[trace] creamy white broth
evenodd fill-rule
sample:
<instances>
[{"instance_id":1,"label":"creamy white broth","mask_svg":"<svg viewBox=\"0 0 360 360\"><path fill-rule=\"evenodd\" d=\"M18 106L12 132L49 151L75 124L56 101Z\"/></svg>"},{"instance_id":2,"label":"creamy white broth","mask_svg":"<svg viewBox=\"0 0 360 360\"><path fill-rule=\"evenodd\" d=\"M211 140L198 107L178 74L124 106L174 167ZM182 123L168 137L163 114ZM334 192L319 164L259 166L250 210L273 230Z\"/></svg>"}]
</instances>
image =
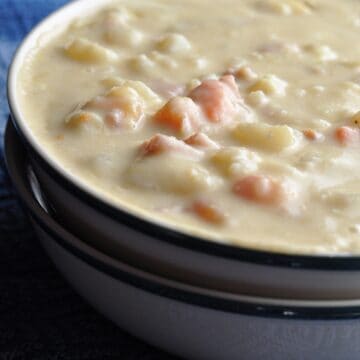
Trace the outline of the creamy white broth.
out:
<instances>
[{"instance_id":1,"label":"creamy white broth","mask_svg":"<svg viewBox=\"0 0 360 360\"><path fill-rule=\"evenodd\" d=\"M34 49L23 66L18 84L21 107L34 135L63 168L75 175L109 201L132 209L181 230L203 236L207 239L251 248L303 254L355 254L360 252L360 208L359 161L360 133L356 115L360 108L360 48L356 46L360 22L360 2L353 0L287 0L222 0L215 4L205 1L120 1L91 17L77 20L59 36ZM177 130L160 111L178 95L194 108L199 124ZM221 120L213 120L196 88L214 78L212 85L225 92L226 113ZM170 151L141 153L141 145L157 134L176 138L161 138ZM182 141L198 131L206 135L218 146L201 148ZM110 111L104 109L115 97L119 103ZM229 76L235 76L236 90L231 87ZM137 80L144 84L132 83L125 80ZM139 101L131 104L132 95Z\"/></svg>"}]
</instances>

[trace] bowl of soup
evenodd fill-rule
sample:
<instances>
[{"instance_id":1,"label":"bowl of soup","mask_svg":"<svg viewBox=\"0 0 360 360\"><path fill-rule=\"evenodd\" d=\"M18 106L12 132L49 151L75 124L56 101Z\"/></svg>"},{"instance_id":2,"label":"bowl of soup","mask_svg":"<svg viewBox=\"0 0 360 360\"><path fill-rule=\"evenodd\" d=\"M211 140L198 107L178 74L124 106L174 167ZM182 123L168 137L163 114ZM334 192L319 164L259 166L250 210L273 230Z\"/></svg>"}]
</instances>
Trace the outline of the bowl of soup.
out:
<instances>
[{"instance_id":1,"label":"bowl of soup","mask_svg":"<svg viewBox=\"0 0 360 360\"><path fill-rule=\"evenodd\" d=\"M9 102L13 122L27 150L42 188L58 217L91 245L119 259L187 283L250 295L305 299L354 299L359 297L360 207L359 167L360 161L360 50L352 44L357 42L359 4L355 1L296 0L220 1L214 5L208 1L90 1L78 0L61 9L46 19L29 34L17 52L9 72Z\"/></svg>"}]
</instances>

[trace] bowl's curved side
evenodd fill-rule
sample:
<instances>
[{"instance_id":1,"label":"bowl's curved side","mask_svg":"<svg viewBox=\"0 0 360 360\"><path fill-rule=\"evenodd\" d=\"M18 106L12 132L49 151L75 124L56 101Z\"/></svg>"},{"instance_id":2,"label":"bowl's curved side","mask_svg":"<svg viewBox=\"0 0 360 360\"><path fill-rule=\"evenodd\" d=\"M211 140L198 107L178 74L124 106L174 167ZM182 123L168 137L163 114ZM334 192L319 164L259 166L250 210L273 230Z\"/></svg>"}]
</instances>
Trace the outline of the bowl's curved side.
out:
<instances>
[{"instance_id":1,"label":"bowl's curved side","mask_svg":"<svg viewBox=\"0 0 360 360\"><path fill-rule=\"evenodd\" d=\"M37 232L45 249L61 272L78 292L82 296L96 309L128 332L151 344L184 358L217 360L242 358L247 359L316 359L320 360L343 359L357 359L360 351L360 320L321 320L317 319L305 320L294 319L290 317L275 318L247 315L242 313L240 304L237 312L230 312L188 302L186 298L170 298L166 292L157 294L132 285L124 280L114 278L81 260L60 246L44 231L37 227Z\"/></svg>"},{"instance_id":2,"label":"bowl's curved side","mask_svg":"<svg viewBox=\"0 0 360 360\"><path fill-rule=\"evenodd\" d=\"M179 281L183 284L196 285L210 289L225 290L226 294L221 291L221 298L238 299L249 299L246 295L246 282L241 288L241 276L253 287L264 285L268 298L275 298L295 288L305 291L300 285L303 281L309 286L322 289L315 272L311 271L304 277L303 270L271 267L223 259L212 258L207 255L178 247L154 238L146 237L139 231L131 231L121 224L115 223L110 225L111 231L116 230L115 234L130 234L130 236L115 237L117 241L114 245L114 249L118 249L118 253L111 254L100 251L89 245L88 238L95 235L88 230L86 244L77 239L56 222L35 202L27 181L27 175L25 169L27 162L26 153L10 122L6 131L5 144L6 158L10 174L21 197L32 213L33 218L38 220L49 229L55 230L66 239L68 244L77 244L87 251L90 249L97 256L101 256L108 261L116 263L117 254L122 258L123 262L129 262L138 269L143 269L147 273L152 273ZM326 271L322 276L328 276L324 279L332 282L338 299L351 299L343 288L339 292L339 287L344 287L340 281L350 283L346 277L350 275L359 278L355 272L340 272L332 274ZM77 199L73 199L59 186L53 189L63 201L71 217L82 213L84 204L76 203ZM97 224L101 220L93 208L95 219L91 213L84 212L85 222ZM121 254L126 245L131 249L139 252L138 257L134 259L127 257L127 253ZM300 302L277 299L274 303L290 305L312 304L312 302ZM294 299L309 299L314 294L310 289L306 297L301 291L299 296L290 296ZM149 268L144 269L143 264L144 254L152 256ZM229 274L232 282L227 289L221 289L222 281L229 281ZM346 306L355 306L360 305L359 301L349 301ZM230 288L234 283L234 279L238 279L238 287ZM287 289L287 278L292 283L291 287ZM180 267L180 276L173 276ZM279 289L275 288L276 283L284 285ZM198 283L194 282L193 276L198 279ZM163 263L163 269L156 262ZM271 299L267 299L268 303L272 304ZM339 280L338 276L345 276ZM336 296L328 298L336 299ZM236 309L239 304L235 303ZM49 177L46 181L51 181ZM172 262L175 267L171 267ZM276 291L281 291L278 295ZM186 268L189 273L185 272ZM110 221L105 217L106 221Z\"/></svg>"},{"instance_id":3,"label":"bowl's curved side","mask_svg":"<svg viewBox=\"0 0 360 360\"><path fill-rule=\"evenodd\" d=\"M317 358L322 359L357 358L360 348L360 302L355 306L354 302L326 303L316 304L312 302L298 302L297 305L270 304L264 299L241 300L224 296L215 296L205 290L186 286L142 272L112 259L85 244L65 230L42 208L33 195L27 176L26 154L12 142L7 133L6 140L6 160L10 175L22 200L30 213L37 233L45 249L57 267L75 289L95 308L128 332L154 345L185 358L212 359L234 359L240 356L249 359L289 359Z\"/></svg>"}]
</instances>

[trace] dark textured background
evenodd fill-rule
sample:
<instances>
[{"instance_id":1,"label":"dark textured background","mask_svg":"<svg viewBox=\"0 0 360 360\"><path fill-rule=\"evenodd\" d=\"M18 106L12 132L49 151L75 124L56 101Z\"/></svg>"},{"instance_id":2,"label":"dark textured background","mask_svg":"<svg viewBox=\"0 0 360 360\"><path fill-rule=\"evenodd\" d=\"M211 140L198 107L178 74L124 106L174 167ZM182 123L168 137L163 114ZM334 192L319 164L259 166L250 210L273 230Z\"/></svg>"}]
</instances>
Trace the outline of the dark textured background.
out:
<instances>
[{"instance_id":1,"label":"dark textured background","mask_svg":"<svg viewBox=\"0 0 360 360\"><path fill-rule=\"evenodd\" d=\"M169 359L172 358L144 344L123 332L92 309L75 293L59 275L36 240L26 217L19 206L6 173L2 150L2 140L8 109L6 103L5 88L6 70L14 50L18 43L34 24L47 14L67 1L63 0L0 0L0 209L0 360L35 359L43 360L82 359Z\"/></svg>"}]
</instances>

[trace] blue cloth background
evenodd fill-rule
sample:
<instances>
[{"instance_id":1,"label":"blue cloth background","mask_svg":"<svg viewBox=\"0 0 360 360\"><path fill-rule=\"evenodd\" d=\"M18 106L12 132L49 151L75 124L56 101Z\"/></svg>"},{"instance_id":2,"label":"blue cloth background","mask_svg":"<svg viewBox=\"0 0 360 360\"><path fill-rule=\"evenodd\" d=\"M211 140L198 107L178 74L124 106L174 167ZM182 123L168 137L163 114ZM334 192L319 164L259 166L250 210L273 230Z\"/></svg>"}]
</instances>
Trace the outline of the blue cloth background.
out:
<instances>
[{"instance_id":1,"label":"blue cloth background","mask_svg":"<svg viewBox=\"0 0 360 360\"><path fill-rule=\"evenodd\" d=\"M26 217L19 206L7 175L2 154L3 133L8 115L6 95L6 83L7 69L15 49L23 37L36 23L53 10L67 2L66 0L0 0L0 209L0 360L35 359L53 360L72 359L170 359L170 357L146 345L124 333L85 304L64 281L53 267L36 240Z\"/></svg>"}]
</instances>

